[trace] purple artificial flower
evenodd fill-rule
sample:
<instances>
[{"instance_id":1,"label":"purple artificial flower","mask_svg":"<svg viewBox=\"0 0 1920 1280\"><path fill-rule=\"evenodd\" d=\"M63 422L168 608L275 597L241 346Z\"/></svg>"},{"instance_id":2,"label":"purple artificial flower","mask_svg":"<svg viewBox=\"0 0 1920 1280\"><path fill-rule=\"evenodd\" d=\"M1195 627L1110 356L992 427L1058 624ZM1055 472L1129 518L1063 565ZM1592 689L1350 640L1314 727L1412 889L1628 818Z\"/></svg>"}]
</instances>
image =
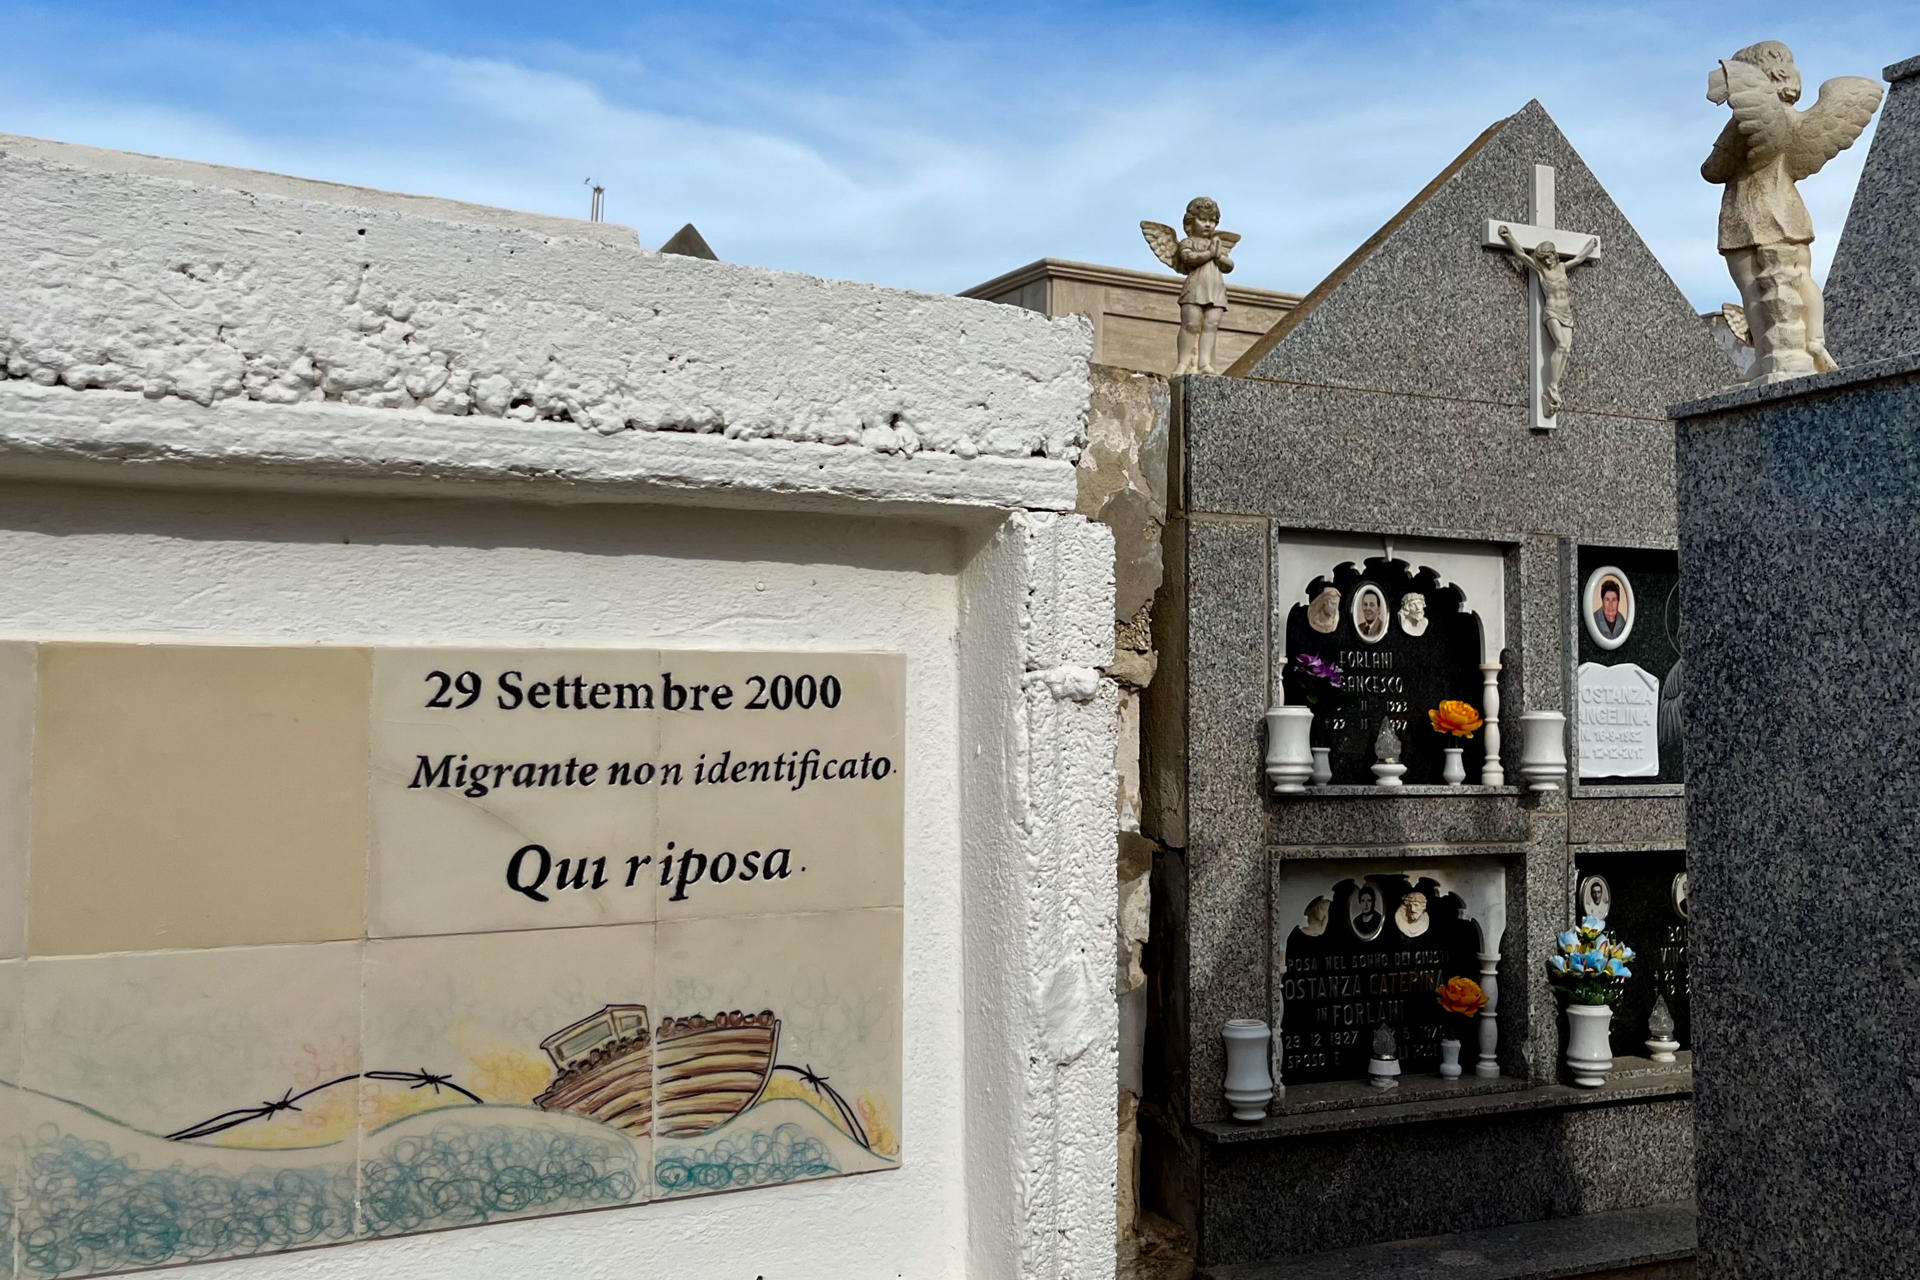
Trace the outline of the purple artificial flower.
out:
<instances>
[{"instance_id":1,"label":"purple artificial flower","mask_svg":"<svg viewBox=\"0 0 1920 1280\"><path fill-rule=\"evenodd\" d=\"M1325 680L1331 688L1343 688L1343 677L1340 667L1335 663L1310 654L1303 654L1297 656L1296 662L1303 674Z\"/></svg>"}]
</instances>

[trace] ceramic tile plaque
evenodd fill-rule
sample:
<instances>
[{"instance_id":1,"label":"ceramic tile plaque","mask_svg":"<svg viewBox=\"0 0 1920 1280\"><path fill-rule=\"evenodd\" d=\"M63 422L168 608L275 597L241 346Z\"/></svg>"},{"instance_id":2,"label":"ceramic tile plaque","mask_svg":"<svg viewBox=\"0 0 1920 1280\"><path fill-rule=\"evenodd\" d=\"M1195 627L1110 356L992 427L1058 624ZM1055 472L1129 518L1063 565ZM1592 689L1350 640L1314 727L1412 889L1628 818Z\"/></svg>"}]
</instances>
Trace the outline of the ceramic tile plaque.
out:
<instances>
[{"instance_id":1,"label":"ceramic tile plaque","mask_svg":"<svg viewBox=\"0 0 1920 1280\"><path fill-rule=\"evenodd\" d=\"M353 648L0 642L0 892L0 1038L0 1277L82 1276L893 1169L900 1163L905 664L901 654L580 649Z\"/></svg>"}]
</instances>

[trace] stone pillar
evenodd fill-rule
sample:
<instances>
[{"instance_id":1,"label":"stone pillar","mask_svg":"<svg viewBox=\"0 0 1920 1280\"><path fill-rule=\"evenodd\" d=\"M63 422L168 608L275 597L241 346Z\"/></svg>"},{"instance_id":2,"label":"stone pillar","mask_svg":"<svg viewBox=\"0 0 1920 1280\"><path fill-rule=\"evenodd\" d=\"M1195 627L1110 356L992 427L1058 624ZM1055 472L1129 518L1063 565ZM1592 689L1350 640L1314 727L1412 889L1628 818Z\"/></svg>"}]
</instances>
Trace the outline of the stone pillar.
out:
<instances>
[{"instance_id":1,"label":"stone pillar","mask_svg":"<svg viewBox=\"0 0 1920 1280\"><path fill-rule=\"evenodd\" d=\"M1735 392L1676 408L1685 661L1692 999L1701 1278L1911 1275L1920 1247L1913 1160L1920 1149L1920 911L1920 401L1920 351L1859 368Z\"/></svg>"}]
</instances>

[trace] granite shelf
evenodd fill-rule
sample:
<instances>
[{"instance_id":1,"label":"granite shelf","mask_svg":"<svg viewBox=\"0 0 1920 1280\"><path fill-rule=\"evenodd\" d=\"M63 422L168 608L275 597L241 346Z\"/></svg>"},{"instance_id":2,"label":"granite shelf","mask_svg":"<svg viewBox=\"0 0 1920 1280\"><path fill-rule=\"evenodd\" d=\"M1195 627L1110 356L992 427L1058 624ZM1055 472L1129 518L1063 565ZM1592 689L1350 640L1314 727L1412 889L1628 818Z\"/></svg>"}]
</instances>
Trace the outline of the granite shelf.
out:
<instances>
[{"instance_id":1,"label":"granite shelf","mask_svg":"<svg viewBox=\"0 0 1920 1280\"><path fill-rule=\"evenodd\" d=\"M1692 1088L1691 1054L1682 1054L1674 1064L1659 1064L1643 1058L1615 1058L1616 1068L1604 1086L1592 1089L1560 1084L1533 1084L1512 1076L1487 1080L1469 1076L1453 1082L1433 1076L1402 1076L1399 1088L1379 1092L1362 1082L1343 1081L1288 1087L1285 1098L1265 1120L1251 1123L1220 1121L1192 1126L1203 1142L1225 1145L1278 1140L1307 1135L1487 1115L1600 1106L1691 1096Z\"/></svg>"}]
</instances>

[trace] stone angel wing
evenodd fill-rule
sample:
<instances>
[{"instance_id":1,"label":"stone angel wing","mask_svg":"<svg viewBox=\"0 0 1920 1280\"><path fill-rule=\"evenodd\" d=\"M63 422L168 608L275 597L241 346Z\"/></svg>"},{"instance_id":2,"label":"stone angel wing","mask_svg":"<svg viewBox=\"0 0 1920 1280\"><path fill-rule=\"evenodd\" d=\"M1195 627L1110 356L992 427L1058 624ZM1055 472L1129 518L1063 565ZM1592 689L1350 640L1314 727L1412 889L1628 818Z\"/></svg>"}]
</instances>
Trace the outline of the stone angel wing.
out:
<instances>
[{"instance_id":1,"label":"stone angel wing","mask_svg":"<svg viewBox=\"0 0 1920 1280\"><path fill-rule=\"evenodd\" d=\"M1879 82L1863 77L1839 77L1823 82L1817 102L1807 111L1800 113L1796 143L1788 152L1787 161L1790 174L1796 181L1818 172L1827 162L1858 139L1882 101L1883 87Z\"/></svg>"},{"instance_id":2,"label":"stone angel wing","mask_svg":"<svg viewBox=\"0 0 1920 1280\"><path fill-rule=\"evenodd\" d=\"M1180 237L1170 226L1156 222L1144 220L1140 224L1145 239L1156 255L1168 268L1178 271L1176 252Z\"/></svg>"},{"instance_id":3,"label":"stone angel wing","mask_svg":"<svg viewBox=\"0 0 1920 1280\"><path fill-rule=\"evenodd\" d=\"M1723 62L1734 123L1746 141L1749 158L1761 163L1784 155L1791 178L1796 181L1816 173L1825 163L1856 140L1878 106L1883 92L1877 82L1859 77L1842 77L1824 82L1816 105L1802 113L1780 99L1777 85L1765 70L1742 61Z\"/></svg>"}]
</instances>

